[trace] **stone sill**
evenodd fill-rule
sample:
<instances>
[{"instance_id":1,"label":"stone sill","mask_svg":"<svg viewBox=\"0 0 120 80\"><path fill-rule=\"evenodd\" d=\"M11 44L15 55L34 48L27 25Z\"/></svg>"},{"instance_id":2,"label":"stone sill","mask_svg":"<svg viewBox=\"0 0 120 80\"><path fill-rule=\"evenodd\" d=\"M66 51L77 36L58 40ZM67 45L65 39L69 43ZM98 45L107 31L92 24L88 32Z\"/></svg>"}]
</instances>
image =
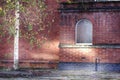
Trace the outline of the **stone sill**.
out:
<instances>
[{"instance_id":1,"label":"stone sill","mask_svg":"<svg viewBox=\"0 0 120 80\"><path fill-rule=\"evenodd\" d=\"M117 44L113 45L115 44L108 44L110 45L105 44L101 45L82 45L70 44L61 44L60 43L59 48L120 48L120 45L115 45Z\"/></svg>"}]
</instances>

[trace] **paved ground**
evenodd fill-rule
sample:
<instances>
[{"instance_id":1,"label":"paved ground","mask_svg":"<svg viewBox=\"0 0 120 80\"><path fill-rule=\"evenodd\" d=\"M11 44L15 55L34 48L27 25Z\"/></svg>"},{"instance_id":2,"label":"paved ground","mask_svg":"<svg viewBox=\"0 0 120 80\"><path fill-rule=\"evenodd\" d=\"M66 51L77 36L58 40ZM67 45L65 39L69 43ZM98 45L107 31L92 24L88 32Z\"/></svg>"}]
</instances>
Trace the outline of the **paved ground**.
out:
<instances>
[{"instance_id":1,"label":"paved ground","mask_svg":"<svg viewBox=\"0 0 120 80\"><path fill-rule=\"evenodd\" d=\"M103 72L87 71L82 71L82 70L80 71L66 70L67 71L63 70L64 71L56 70L24 70L22 71L0 71L0 80L120 80L120 72Z\"/></svg>"}]
</instances>

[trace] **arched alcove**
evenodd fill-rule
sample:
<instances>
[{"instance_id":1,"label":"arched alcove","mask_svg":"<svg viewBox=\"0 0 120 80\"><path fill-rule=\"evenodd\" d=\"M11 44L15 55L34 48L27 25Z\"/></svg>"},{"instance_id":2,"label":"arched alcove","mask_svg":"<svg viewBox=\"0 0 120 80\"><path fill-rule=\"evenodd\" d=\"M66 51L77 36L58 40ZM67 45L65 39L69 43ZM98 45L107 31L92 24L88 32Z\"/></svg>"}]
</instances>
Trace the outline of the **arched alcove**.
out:
<instances>
[{"instance_id":1,"label":"arched alcove","mask_svg":"<svg viewBox=\"0 0 120 80\"><path fill-rule=\"evenodd\" d=\"M76 41L75 39L76 43L77 44L88 45L92 45L92 28L93 26L90 20L86 19L82 19L80 20L76 23L75 34L76 32L75 36L77 37L75 37Z\"/></svg>"}]
</instances>

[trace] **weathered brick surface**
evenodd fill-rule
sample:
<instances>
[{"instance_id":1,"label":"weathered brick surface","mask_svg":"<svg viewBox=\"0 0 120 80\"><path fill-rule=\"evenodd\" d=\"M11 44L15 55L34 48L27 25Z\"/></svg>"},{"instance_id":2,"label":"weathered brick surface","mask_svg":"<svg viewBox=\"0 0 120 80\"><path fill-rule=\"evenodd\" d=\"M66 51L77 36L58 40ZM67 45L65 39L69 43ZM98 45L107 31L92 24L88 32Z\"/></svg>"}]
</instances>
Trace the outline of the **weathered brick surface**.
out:
<instances>
[{"instance_id":1,"label":"weathered brick surface","mask_svg":"<svg viewBox=\"0 0 120 80\"><path fill-rule=\"evenodd\" d=\"M29 43L29 42L24 39L20 38L19 51L19 58L21 62L22 60L26 61L30 60L42 62L43 61L58 61L59 57L59 47L58 49L59 41L59 23L60 19L59 16L59 12L57 10L59 4L57 4L56 0L55 1L47 0L46 0L47 8L47 10L50 16L49 15L48 20L50 20L50 21L46 21L46 22L50 22L51 21L51 28L49 29L51 29L48 35L47 40L40 48L32 48L32 47ZM0 45L0 63L1 61L2 60L8 60L8 62L4 63L3 64L2 62L0 66L4 66L4 67L6 66L11 67L7 65L9 65L9 61L9 60L13 60L13 48L14 50L13 45L14 44L13 41L14 39L10 41L10 42L9 44L6 40L2 40L2 43ZM25 62L26 63L20 64L20 66L29 67L35 66L38 67L38 66L40 67L44 67L46 66L48 68L52 66L51 64L46 64L48 63L43 64L39 63L34 64L30 64ZM0 19L0 24L2 24L2 19ZM33 18L33 17L31 14L30 16ZM53 64L53 67L55 64L57 63ZM20 29L22 26L21 24ZM50 12L52 12L51 14ZM52 20L53 18L53 22Z\"/></svg>"},{"instance_id":2,"label":"weathered brick surface","mask_svg":"<svg viewBox=\"0 0 120 80\"><path fill-rule=\"evenodd\" d=\"M75 29L77 21L81 20L82 19L87 19L91 21L93 25L93 45L105 44L110 45L112 44L113 45L117 44L118 46L120 43L120 12L118 11L102 11L96 12L92 11L94 12L88 12L70 13L71 12L65 13L63 11L62 16L62 20L60 30L60 43L64 45L69 44L76 45L75 40ZM120 52L120 48L84 48L79 48L71 47L73 48L66 47L62 47L64 48L60 48L60 61L63 62L95 62L95 59L98 58L99 58L101 63L120 63L120 56L119 58ZM111 5L114 6L116 5ZM100 5L101 7L101 4Z\"/></svg>"},{"instance_id":3,"label":"weathered brick surface","mask_svg":"<svg viewBox=\"0 0 120 80\"><path fill-rule=\"evenodd\" d=\"M75 26L77 25L75 25L77 22L78 21L85 18L86 19L90 20L92 22L93 26L93 44L120 44L120 22L119 24L120 16L119 18L120 14L119 12L88 12L90 13L86 12L84 13L80 13L76 14L78 13L74 14L76 13L71 14L65 13L64 17L67 16L71 16L71 20L70 18L68 22L66 18L64 23L66 23L65 25L61 27L60 34L60 40L61 40L60 42L62 43L71 44L75 43ZM70 24L72 25L69 25Z\"/></svg>"},{"instance_id":4,"label":"weathered brick surface","mask_svg":"<svg viewBox=\"0 0 120 80\"><path fill-rule=\"evenodd\" d=\"M64 49L60 49L60 61L63 62L93 62L94 63L96 58L98 58L100 61L100 63L120 63L120 59L119 55L120 53L120 49L112 49L106 48L108 49L102 48L104 49L100 48L64 48L66 49L62 48Z\"/></svg>"},{"instance_id":5,"label":"weathered brick surface","mask_svg":"<svg viewBox=\"0 0 120 80\"><path fill-rule=\"evenodd\" d=\"M44 45L42 45L40 49L38 48L34 48L32 49L29 44L26 40L20 39L20 47L19 56L20 60L26 60L26 61L30 60L37 61L35 60L42 61L51 61L70 62L95 62L95 58L99 58L101 63L120 63L120 56L119 58L120 52L120 48L113 49L111 48L69 48L59 48L59 43L62 44L71 44L75 45L75 26L78 20L83 19L83 18L87 19L91 21L93 25L93 44L120 44L120 12L115 11L105 12L90 12L72 13L59 13L57 9L59 7L60 7L58 3L55 1L50 0L46 0L46 4L48 5L47 9L49 13L52 9L53 13L50 17L50 19L54 17L55 19L52 25L51 30L53 30L49 33L48 40ZM5 41L1 44L0 45L0 60L9 60L13 59L13 41L10 42L12 43L6 43ZM39 65L35 64L35 65L27 63L26 64L28 66L33 66L37 65L38 67L43 66L49 67L50 66L46 64L44 65ZM10 66L5 63L5 64L0 63L2 64L0 65L8 66ZM20 64L22 65L20 66L25 66L25 64ZM62 1L67 1L65 0L59 0ZM1 19L0 22L1 24ZM53 66L55 65L54 63Z\"/></svg>"}]
</instances>

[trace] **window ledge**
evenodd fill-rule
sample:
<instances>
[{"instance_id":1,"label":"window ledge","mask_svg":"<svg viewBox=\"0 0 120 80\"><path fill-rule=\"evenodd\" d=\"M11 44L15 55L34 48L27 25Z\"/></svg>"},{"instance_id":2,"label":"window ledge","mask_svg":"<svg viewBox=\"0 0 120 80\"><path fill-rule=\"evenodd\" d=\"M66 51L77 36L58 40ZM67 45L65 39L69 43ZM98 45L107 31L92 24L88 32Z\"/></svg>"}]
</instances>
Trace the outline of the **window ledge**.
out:
<instances>
[{"instance_id":1,"label":"window ledge","mask_svg":"<svg viewBox=\"0 0 120 80\"><path fill-rule=\"evenodd\" d=\"M77 43L74 45L79 45L83 46L88 45L94 45L91 43Z\"/></svg>"},{"instance_id":2,"label":"window ledge","mask_svg":"<svg viewBox=\"0 0 120 80\"><path fill-rule=\"evenodd\" d=\"M116 45L118 44L108 44L96 45L82 45L70 44L61 44L60 43L59 48L120 48L120 44Z\"/></svg>"}]
</instances>

